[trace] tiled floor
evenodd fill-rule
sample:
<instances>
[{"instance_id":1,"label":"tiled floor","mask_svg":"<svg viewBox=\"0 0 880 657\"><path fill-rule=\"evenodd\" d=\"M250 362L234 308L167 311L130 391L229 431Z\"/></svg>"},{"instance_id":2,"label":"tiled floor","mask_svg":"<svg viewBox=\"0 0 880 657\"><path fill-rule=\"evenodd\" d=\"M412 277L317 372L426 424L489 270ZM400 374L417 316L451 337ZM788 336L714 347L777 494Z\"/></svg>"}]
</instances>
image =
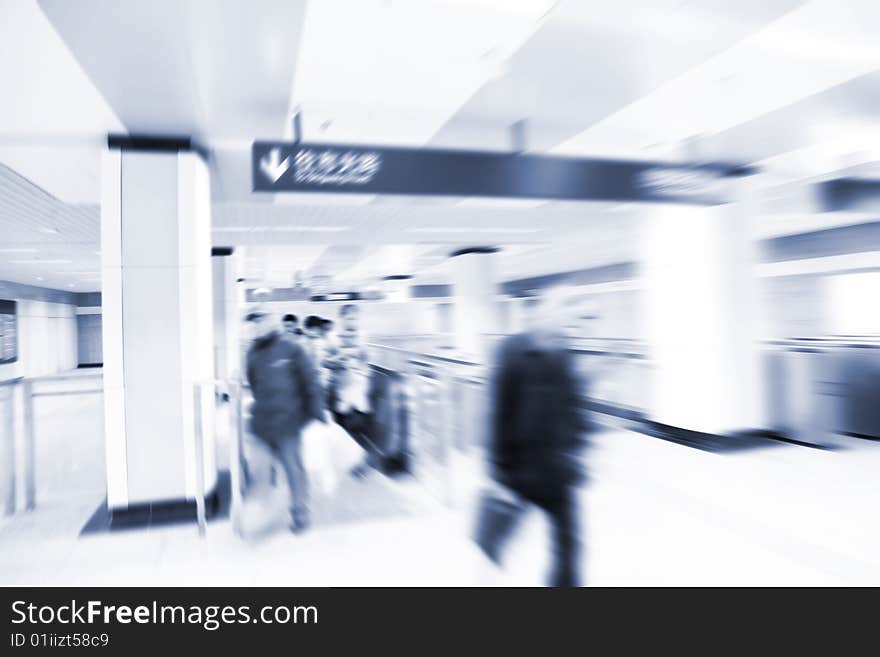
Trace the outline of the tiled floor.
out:
<instances>
[{"instance_id":1,"label":"tiled floor","mask_svg":"<svg viewBox=\"0 0 880 657\"><path fill-rule=\"evenodd\" d=\"M586 581L594 585L880 585L880 488L876 480L880 457L880 443L858 440L844 441L839 450L823 451L792 445L726 454L709 453L627 431L609 431L598 436L589 455L591 480L582 497ZM437 499L438 486L424 486L412 478L393 481L376 474L361 482L342 477L331 496L316 499L315 525L310 532L296 537L282 530L244 541L228 521L209 524L207 538L200 539L194 526L180 525L77 537L79 530L102 497L99 484L68 499L52 497L35 512L17 517L0 525L0 584L187 585L446 585L541 584L548 562L547 524L538 512L529 512L509 549L503 573L486 562L470 542L476 496L482 484L481 464L460 454L453 465L453 496ZM69 425L86 425L94 407L66 408ZM249 520L269 526L284 514L280 512Z\"/></svg>"}]
</instances>

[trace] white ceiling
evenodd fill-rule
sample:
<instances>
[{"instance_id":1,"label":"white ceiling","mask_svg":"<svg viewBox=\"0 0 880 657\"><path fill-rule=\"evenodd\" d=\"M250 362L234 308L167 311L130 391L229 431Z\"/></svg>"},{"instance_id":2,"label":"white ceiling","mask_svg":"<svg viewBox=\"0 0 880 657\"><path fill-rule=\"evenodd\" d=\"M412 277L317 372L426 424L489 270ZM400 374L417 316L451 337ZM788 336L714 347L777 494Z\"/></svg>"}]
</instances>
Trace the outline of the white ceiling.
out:
<instances>
[{"instance_id":1,"label":"white ceiling","mask_svg":"<svg viewBox=\"0 0 880 657\"><path fill-rule=\"evenodd\" d=\"M77 292L100 289L100 228L99 207L92 205L75 205L62 202L5 165L0 164L0 256L0 279Z\"/></svg>"},{"instance_id":2,"label":"white ceiling","mask_svg":"<svg viewBox=\"0 0 880 657\"><path fill-rule=\"evenodd\" d=\"M595 0L327 0L316 2L213 0L38 0L2 0L0 7L0 84L6 99L0 109L0 279L78 290L98 289L99 153L107 132L190 134L211 150L214 244L246 246L248 276L272 284L290 284L296 272L324 281L334 276L339 285L366 283L401 267L414 269L419 282L446 282L445 254L458 246L502 244L501 273L510 279L632 258L640 208L591 203L519 202L479 199L252 194L249 151L252 140L289 137L293 108L301 110L305 140L510 149L510 125L525 118L529 151L645 158L676 156L685 142L707 156L766 165L763 235L870 220L872 216L816 215L797 185L850 163L880 161L877 109L880 98L880 4L873 0L633 0L617 3ZM412 244L405 264L388 255Z\"/></svg>"}]
</instances>

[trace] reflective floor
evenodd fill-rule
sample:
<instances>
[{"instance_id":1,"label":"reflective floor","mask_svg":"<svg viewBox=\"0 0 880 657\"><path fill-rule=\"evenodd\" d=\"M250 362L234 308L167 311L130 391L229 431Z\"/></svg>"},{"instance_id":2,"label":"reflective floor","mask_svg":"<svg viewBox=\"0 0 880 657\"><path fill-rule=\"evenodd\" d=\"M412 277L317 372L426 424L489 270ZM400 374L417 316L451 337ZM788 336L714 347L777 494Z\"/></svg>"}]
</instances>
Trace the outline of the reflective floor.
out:
<instances>
[{"instance_id":1,"label":"reflective floor","mask_svg":"<svg viewBox=\"0 0 880 657\"><path fill-rule=\"evenodd\" d=\"M874 482L880 443L842 438L838 450L821 450L783 443L749 451L721 454L706 452L629 431L610 428L597 436L589 456L591 480L582 497L582 532L586 546L584 565L588 585L880 585L880 526L876 514L880 495ZM80 530L101 500L100 491L83 491L68 498L50 497L34 512L6 519L0 528L0 584L87 585L482 585L541 584L548 565L548 540L546 522L538 512L529 513L511 544L503 572L486 561L468 538L473 526L476 496L484 481L476 455L458 454L452 469L454 497L441 500L415 477L392 480L376 473L359 482L342 475L329 497L316 490L314 526L310 532L296 537L281 528L253 540L241 540L228 520L212 522L202 540L193 524L78 536ZM95 410L83 403L65 410L69 427L87 426Z\"/></svg>"}]
</instances>

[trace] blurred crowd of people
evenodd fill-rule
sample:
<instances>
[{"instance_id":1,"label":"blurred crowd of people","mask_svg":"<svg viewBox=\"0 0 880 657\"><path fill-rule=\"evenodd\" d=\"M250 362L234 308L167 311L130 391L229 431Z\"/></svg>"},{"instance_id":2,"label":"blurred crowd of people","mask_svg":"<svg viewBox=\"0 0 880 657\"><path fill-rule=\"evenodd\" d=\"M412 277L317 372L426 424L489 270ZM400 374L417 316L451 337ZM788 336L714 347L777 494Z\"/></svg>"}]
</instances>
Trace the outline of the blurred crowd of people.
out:
<instances>
[{"instance_id":1,"label":"blurred crowd of people","mask_svg":"<svg viewBox=\"0 0 880 657\"><path fill-rule=\"evenodd\" d=\"M492 362L489 395L489 434L486 451L490 481L478 503L475 541L487 557L500 565L506 544L526 509L534 506L546 513L552 526L554 564L549 583L560 587L580 584L580 539L578 525L577 491L584 478L580 456L591 427L581 401L585 384L577 373L563 333L551 314L544 314L545 321L502 341ZM249 431L271 451L287 478L291 495L290 507L291 529L299 533L309 526L309 484L303 461L303 434L312 423L338 424L363 451L362 458L348 474L362 478L372 469L381 470L384 456L374 431L376 424L370 396L370 364L356 304L345 304L339 310L338 322L311 314L301 322L295 314L284 315L280 324L263 310L247 314L252 340L246 354L246 374L253 398Z\"/></svg>"},{"instance_id":2,"label":"blurred crowd of people","mask_svg":"<svg viewBox=\"0 0 880 657\"><path fill-rule=\"evenodd\" d=\"M278 325L271 314L260 310L249 313L245 319L250 328L251 341L246 354L246 378L254 401L250 409L250 433L269 449L285 473L291 494L291 529L297 533L309 526L309 485L303 457L303 432L312 422L327 423L334 422L344 429L364 451L363 460L350 471L353 476L364 477L380 456L372 431L373 417L369 394L369 365L367 351L359 328L357 307L351 303L340 307L338 332L333 320L309 314L301 324L297 315L287 314Z\"/></svg>"}]
</instances>

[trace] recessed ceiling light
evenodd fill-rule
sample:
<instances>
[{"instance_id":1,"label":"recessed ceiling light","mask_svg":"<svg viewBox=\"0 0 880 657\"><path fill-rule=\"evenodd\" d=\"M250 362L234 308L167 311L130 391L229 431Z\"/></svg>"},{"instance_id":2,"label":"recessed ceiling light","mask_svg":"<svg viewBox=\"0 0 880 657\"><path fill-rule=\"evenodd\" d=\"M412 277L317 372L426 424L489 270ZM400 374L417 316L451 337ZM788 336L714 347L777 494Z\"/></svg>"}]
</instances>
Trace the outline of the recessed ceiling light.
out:
<instances>
[{"instance_id":1,"label":"recessed ceiling light","mask_svg":"<svg viewBox=\"0 0 880 657\"><path fill-rule=\"evenodd\" d=\"M56 228L48 227L41 227L40 226L39 231L48 234L59 234L60 231Z\"/></svg>"},{"instance_id":2,"label":"recessed ceiling light","mask_svg":"<svg viewBox=\"0 0 880 657\"><path fill-rule=\"evenodd\" d=\"M315 225L310 225L288 226L283 225L277 226L241 226L219 227L213 229L218 232L240 232L263 231L305 232L342 232L350 229L350 226L341 226L329 225L325 226Z\"/></svg>"},{"instance_id":3,"label":"recessed ceiling light","mask_svg":"<svg viewBox=\"0 0 880 657\"><path fill-rule=\"evenodd\" d=\"M288 192L274 195L273 203L277 206L341 206L346 207L367 205L377 198L376 194L353 193L326 193L304 192Z\"/></svg>"},{"instance_id":4,"label":"recessed ceiling light","mask_svg":"<svg viewBox=\"0 0 880 657\"><path fill-rule=\"evenodd\" d=\"M58 264L69 264L73 261L69 260L42 260L37 258L29 260L15 260L7 261L11 264L22 264L35 265Z\"/></svg>"},{"instance_id":5,"label":"recessed ceiling light","mask_svg":"<svg viewBox=\"0 0 880 657\"><path fill-rule=\"evenodd\" d=\"M536 208L547 204L549 200L538 198L516 198L472 197L466 197L456 204L461 207L493 208L512 209L525 209Z\"/></svg>"},{"instance_id":6,"label":"recessed ceiling light","mask_svg":"<svg viewBox=\"0 0 880 657\"><path fill-rule=\"evenodd\" d=\"M541 232L543 228L509 227L417 227L408 229L408 232L415 233L459 233L463 234L484 233L532 233Z\"/></svg>"},{"instance_id":7,"label":"recessed ceiling light","mask_svg":"<svg viewBox=\"0 0 880 657\"><path fill-rule=\"evenodd\" d=\"M350 226L277 226L275 227L266 227L267 230L298 232L342 232L350 229Z\"/></svg>"}]
</instances>

